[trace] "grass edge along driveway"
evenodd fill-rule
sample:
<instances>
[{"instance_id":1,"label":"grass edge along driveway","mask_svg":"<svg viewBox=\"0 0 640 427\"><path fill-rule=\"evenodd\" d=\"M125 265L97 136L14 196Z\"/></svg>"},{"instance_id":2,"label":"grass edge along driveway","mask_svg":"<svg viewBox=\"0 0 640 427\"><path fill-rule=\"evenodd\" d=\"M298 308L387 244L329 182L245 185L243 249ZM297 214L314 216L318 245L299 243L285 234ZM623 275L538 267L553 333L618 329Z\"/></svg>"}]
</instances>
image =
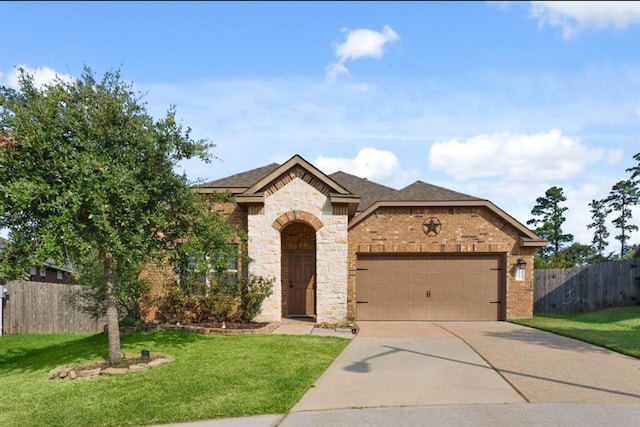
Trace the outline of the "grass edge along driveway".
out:
<instances>
[{"instance_id":1,"label":"grass edge along driveway","mask_svg":"<svg viewBox=\"0 0 640 427\"><path fill-rule=\"evenodd\" d=\"M567 315L536 315L531 319L520 319L511 322L539 329L580 340L606 348L616 352L640 358L640 305L610 308L590 312Z\"/></svg>"},{"instance_id":2,"label":"grass edge along driveway","mask_svg":"<svg viewBox=\"0 0 640 427\"><path fill-rule=\"evenodd\" d=\"M0 338L0 425L8 427L17 426L136 426L238 416L286 413L314 383L350 341L344 338L303 335L258 335L210 336L178 331L160 331L122 336L122 352L139 353L142 349L173 355L177 360L169 364L134 374L88 379L48 379L47 373L56 366L106 358L107 340L103 334L9 335Z\"/></svg>"}]
</instances>

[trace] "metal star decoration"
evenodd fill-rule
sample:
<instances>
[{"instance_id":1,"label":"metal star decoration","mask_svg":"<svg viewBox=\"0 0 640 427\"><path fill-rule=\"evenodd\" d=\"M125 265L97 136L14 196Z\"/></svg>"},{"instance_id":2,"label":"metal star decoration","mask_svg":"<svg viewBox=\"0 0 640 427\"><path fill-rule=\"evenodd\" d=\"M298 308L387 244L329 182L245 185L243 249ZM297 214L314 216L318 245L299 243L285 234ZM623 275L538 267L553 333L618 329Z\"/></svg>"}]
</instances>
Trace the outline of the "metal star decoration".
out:
<instances>
[{"instance_id":1,"label":"metal star decoration","mask_svg":"<svg viewBox=\"0 0 640 427\"><path fill-rule=\"evenodd\" d=\"M424 221L423 226L423 231L426 235L430 236L434 236L438 234L440 232L441 228L441 223L439 219L435 217L431 217Z\"/></svg>"}]
</instances>

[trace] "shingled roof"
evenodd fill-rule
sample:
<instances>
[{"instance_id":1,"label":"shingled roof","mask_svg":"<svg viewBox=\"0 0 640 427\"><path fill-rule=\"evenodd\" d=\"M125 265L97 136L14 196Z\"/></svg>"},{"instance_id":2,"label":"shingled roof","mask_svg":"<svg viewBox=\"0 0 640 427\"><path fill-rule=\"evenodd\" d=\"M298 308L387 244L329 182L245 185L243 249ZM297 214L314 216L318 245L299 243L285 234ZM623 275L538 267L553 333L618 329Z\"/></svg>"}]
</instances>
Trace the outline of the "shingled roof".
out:
<instances>
[{"instance_id":1,"label":"shingled roof","mask_svg":"<svg viewBox=\"0 0 640 427\"><path fill-rule=\"evenodd\" d=\"M212 181L199 185L199 187L204 188L235 189L247 189L277 169L280 165L276 163L271 163L271 164L244 172L232 175L227 177Z\"/></svg>"},{"instance_id":2,"label":"shingled roof","mask_svg":"<svg viewBox=\"0 0 640 427\"><path fill-rule=\"evenodd\" d=\"M357 212L362 212L378 202L410 202L415 201L424 202L455 201L476 201L483 200L478 198L441 187L418 181L400 190L394 189L381 184L340 171L327 176L353 194L360 197L360 202L357 208ZM214 190L229 190L236 194L240 194L278 169L282 165L275 163L202 184L198 188Z\"/></svg>"},{"instance_id":3,"label":"shingled roof","mask_svg":"<svg viewBox=\"0 0 640 427\"><path fill-rule=\"evenodd\" d=\"M399 206L473 206L484 207L506 220L522 233L520 242L524 246L540 247L547 244L525 226L489 201L420 181L398 190L341 171L326 175L297 154L282 165L275 163L205 183L195 187L202 193L225 191L230 191L238 197L238 203L252 203L264 201L261 189L273 179L277 178L293 167L301 167L332 188L331 199L332 203L346 203L349 207L349 214L352 218L349 223L349 228L353 227L380 207Z\"/></svg>"},{"instance_id":4,"label":"shingled roof","mask_svg":"<svg viewBox=\"0 0 640 427\"><path fill-rule=\"evenodd\" d=\"M454 201L483 200L476 197L461 193L441 187L426 183L422 181L417 181L412 184L392 194L388 201Z\"/></svg>"},{"instance_id":5,"label":"shingled roof","mask_svg":"<svg viewBox=\"0 0 640 427\"><path fill-rule=\"evenodd\" d=\"M341 171L338 171L328 176L354 194L360 196L360 203L356 211L363 211L378 201L387 199L392 194L398 191L397 190Z\"/></svg>"}]
</instances>

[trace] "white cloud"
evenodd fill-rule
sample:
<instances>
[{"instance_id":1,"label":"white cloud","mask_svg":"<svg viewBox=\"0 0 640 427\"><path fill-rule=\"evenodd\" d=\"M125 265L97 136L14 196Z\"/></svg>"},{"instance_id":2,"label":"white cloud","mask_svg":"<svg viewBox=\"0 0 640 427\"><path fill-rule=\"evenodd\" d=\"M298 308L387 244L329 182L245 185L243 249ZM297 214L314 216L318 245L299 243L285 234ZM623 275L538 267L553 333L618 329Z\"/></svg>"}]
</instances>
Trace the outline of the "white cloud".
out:
<instances>
[{"instance_id":1,"label":"white cloud","mask_svg":"<svg viewBox=\"0 0 640 427\"><path fill-rule=\"evenodd\" d=\"M318 156L313 164L325 173L332 173L338 171L346 172L362 178L366 178L379 183L398 187L406 185L410 174L403 170L395 153L388 151L368 147L360 150L354 159L334 157Z\"/></svg>"},{"instance_id":2,"label":"white cloud","mask_svg":"<svg viewBox=\"0 0 640 427\"><path fill-rule=\"evenodd\" d=\"M636 107L635 113L638 118L640 118L640 107L638 107L637 109Z\"/></svg>"},{"instance_id":3,"label":"white cloud","mask_svg":"<svg viewBox=\"0 0 640 427\"><path fill-rule=\"evenodd\" d=\"M338 62L329 64L326 68L327 75L326 76L328 81L333 81L341 74L350 74L344 63L348 60L353 60L365 57L380 58L384 55L386 47L399 39L399 35L389 26L385 25L381 33L370 29L343 30L346 34L346 38L343 43L336 45L335 50Z\"/></svg>"},{"instance_id":4,"label":"white cloud","mask_svg":"<svg viewBox=\"0 0 640 427\"><path fill-rule=\"evenodd\" d=\"M432 144L429 154L430 167L442 171L460 181L482 178L500 178L518 181L560 180L576 176L583 172L586 165L600 161L605 151L601 149L592 149L585 146L578 139L565 136L556 128L546 133L530 134L516 134L502 133L479 135L462 142L455 139Z\"/></svg>"},{"instance_id":5,"label":"white cloud","mask_svg":"<svg viewBox=\"0 0 640 427\"><path fill-rule=\"evenodd\" d=\"M531 15L538 20L541 26L548 25L562 27L564 38L572 38L581 30L589 28L599 29L606 28L625 29L631 25L640 24L640 2L626 1L531 1Z\"/></svg>"},{"instance_id":6,"label":"white cloud","mask_svg":"<svg viewBox=\"0 0 640 427\"><path fill-rule=\"evenodd\" d=\"M616 150L610 150L607 155L607 163L612 166L619 164L623 159L624 154L622 150L618 149L614 149Z\"/></svg>"},{"instance_id":7,"label":"white cloud","mask_svg":"<svg viewBox=\"0 0 640 427\"><path fill-rule=\"evenodd\" d=\"M22 68L29 75L33 76L36 87L40 88L46 84L53 82L57 76L64 81L72 81L73 77L67 74L61 74L46 66L33 68L26 65L17 65L13 71L9 73L6 79L7 85L15 89L19 88L18 76L19 78L19 69Z\"/></svg>"},{"instance_id":8,"label":"white cloud","mask_svg":"<svg viewBox=\"0 0 640 427\"><path fill-rule=\"evenodd\" d=\"M337 63L333 63L329 64L326 68L326 76L327 80L331 82L335 80L340 74L344 74L349 75L349 71L344 65L344 64L339 62Z\"/></svg>"},{"instance_id":9,"label":"white cloud","mask_svg":"<svg viewBox=\"0 0 640 427\"><path fill-rule=\"evenodd\" d=\"M361 29L350 31L344 30L347 34L346 42L336 46L336 54L339 60L343 62L349 59L357 59L363 57L369 57L380 58L384 53L385 45L398 40L400 36L390 27L385 25L382 32L366 29Z\"/></svg>"}]
</instances>

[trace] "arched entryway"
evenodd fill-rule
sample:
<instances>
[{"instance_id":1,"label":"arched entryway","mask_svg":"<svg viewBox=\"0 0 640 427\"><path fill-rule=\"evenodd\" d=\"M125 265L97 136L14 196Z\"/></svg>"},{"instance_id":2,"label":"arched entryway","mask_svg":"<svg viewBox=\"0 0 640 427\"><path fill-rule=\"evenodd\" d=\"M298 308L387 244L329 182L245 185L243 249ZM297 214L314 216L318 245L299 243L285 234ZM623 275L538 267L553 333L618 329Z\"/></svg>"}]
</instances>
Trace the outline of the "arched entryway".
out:
<instances>
[{"instance_id":1,"label":"arched entryway","mask_svg":"<svg viewBox=\"0 0 640 427\"><path fill-rule=\"evenodd\" d=\"M281 261L282 283L282 317L314 317L316 313L316 231L312 226L304 222L292 222L284 227L281 232Z\"/></svg>"}]
</instances>

